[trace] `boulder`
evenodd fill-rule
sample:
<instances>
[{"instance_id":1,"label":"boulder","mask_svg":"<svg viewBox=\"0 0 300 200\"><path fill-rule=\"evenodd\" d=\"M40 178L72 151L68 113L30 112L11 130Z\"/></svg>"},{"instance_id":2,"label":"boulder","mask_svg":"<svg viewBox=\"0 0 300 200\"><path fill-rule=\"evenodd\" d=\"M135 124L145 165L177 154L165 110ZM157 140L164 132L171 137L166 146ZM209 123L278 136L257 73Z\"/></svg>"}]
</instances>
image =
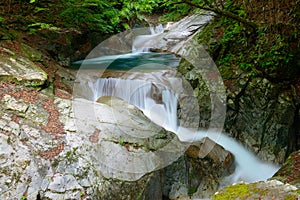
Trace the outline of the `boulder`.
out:
<instances>
[{"instance_id":1,"label":"boulder","mask_svg":"<svg viewBox=\"0 0 300 200\"><path fill-rule=\"evenodd\" d=\"M300 188L300 150L297 151L292 153L286 160L282 166L274 175L271 179L272 180L280 180L281 182L291 184L299 188Z\"/></svg>"},{"instance_id":2,"label":"boulder","mask_svg":"<svg viewBox=\"0 0 300 200\"><path fill-rule=\"evenodd\" d=\"M40 86L44 85L47 80L48 76L42 69L33 62L27 58L25 57L20 56L16 56L15 53L14 53L9 50L5 48L0 47L0 56L1 54L0 63L0 80L12 81L16 83L20 83L29 86Z\"/></svg>"},{"instance_id":3,"label":"boulder","mask_svg":"<svg viewBox=\"0 0 300 200\"><path fill-rule=\"evenodd\" d=\"M153 51L167 51L175 53L178 52L181 47L184 46L185 42L188 40L200 29L212 19L212 13L207 12L200 14L194 14L186 17L177 22L171 24L165 29L163 33L159 34L155 34L151 36L143 36L143 34L137 39L133 43L134 48L139 49L149 48Z\"/></svg>"},{"instance_id":4,"label":"boulder","mask_svg":"<svg viewBox=\"0 0 300 200\"><path fill-rule=\"evenodd\" d=\"M219 190L212 198L213 200L234 199L246 200L259 199L298 199L299 197L299 189L298 189L294 186L287 184L285 184L279 181L275 180L273 180L264 182L263 181L251 183L239 183L225 187L225 188Z\"/></svg>"},{"instance_id":5,"label":"boulder","mask_svg":"<svg viewBox=\"0 0 300 200\"><path fill-rule=\"evenodd\" d=\"M166 183L164 185L163 192L164 196L166 196L170 199L187 199L191 198L196 199L208 198L214 194L218 189L221 185L224 178L233 172L235 167L234 162L234 156L229 152L219 145L207 138L206 138L201 141L196 143L191 144L187 150L184 156L183 156L171 165L165 168ZM206 156L205 147L210 146L213 145L212 149Z\"/></svg>"},{"instance_id":6,"label":"boulder","mask_svg":"<svg viewBox=\"0 0 300 200\"><path fill-rule=\"evenodd\" d=\"M168 132L148 120L141 111L124 101L114 98L102 98L100 103L79 99L74 100L73 105L71 99L64 99L20 85L1 82L0 88L1 92L0 99L1 103L0 116L0 199L22 198L33 199L78 199L82 198L99 199L160 199L162 195L162 188L163 180L159 169L171 163L184 153L185 149L181 145L175 134ZM83 115L78 109L88 114Z\"/></svg>"}]
</instances>

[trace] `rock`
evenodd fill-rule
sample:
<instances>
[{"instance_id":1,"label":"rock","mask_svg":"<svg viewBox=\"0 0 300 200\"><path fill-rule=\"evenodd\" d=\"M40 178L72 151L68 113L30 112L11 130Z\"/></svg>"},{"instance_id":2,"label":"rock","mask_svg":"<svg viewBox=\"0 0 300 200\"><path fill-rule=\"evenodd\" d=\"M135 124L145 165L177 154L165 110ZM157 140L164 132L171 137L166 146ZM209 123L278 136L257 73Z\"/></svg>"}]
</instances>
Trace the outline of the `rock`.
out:
<instances>
[{"instance_id":1,"label":"rock","mask_svg":"<svg viewBox=\"0 0 300 200\"><path fill-rule=\"evenodd\" d=\"M4 50L3 50L1 54L0 63L1 68L0 69L0 80L9 80L29 86L39 86L43 85L47 81L48 75L40 68L34 63L28 59L24 57L18 55L17 59L15 56L12 52L8 53L5 52L9 52Z\"/></svg>"},{"instance_id":2,"label":"rock","mask_svg":"<svg viewBox=\"0 0 300 200\"><path fill-rule=\"evenodd\" d=\"M23 100L19 100L19 101L17 100L13 97L9 95L5 95L2 100L7 109L13 110L21 113L25 113L29 106L29 105L24 102Z\"/></svg>"},{"instance_id":3,"label":"rock","mask_svg":"<svg viewBox=\"0 0 300 200\"><path fill-rule=\"evenodd\" d=\"M103 180L99 182L98 191L93 195L92 199L102 200L103 199L113 200L117 199L124 200L141 199L143 200L154 199L158 199L156 200L162 199L161 186L162 188L162 180L160 172L155 172L145 176L138 180L133 182L127 182L109 179L110 180Z\"/></svg>"},{"instance_id":4,"label":"rock","mask_svg":"<svg viewBox=\"0 0 300 200\"><path fill-rule=\"evenodd\" d=\"M283 163L287 155L292 151L297 150L300 144L298 131L299 129L299 107L300 99L294 86L290 85L272 83L266 79L257 77L253 79L240 70L234 71L233 78L225 81L227 98L227 107L225 124L225 131L234 138L240 141L250 150L257 154L261 160L278 163ZM200 128L206 128L211 122L211 98L210 93L202 73L197 72L196 68L182 60L178 69L181 74L192 86L198 100L200 117ZM225 76L223 69L219 69L222 75ZM185 108L193 113L193 108Z\"/></svg>"},{"instance_id":5,"label":"rock","mask_svg":"<svg viewBox=\"0 0 300 200\"><path fill-rule=\"evenodd\" d=\"M208 198L214 194L217 190L221 183L223 179L234 171L234 158L232 154L219 145L214 143L206 137L203 141L197 143L193 143L187 150L184 156L179 159L174 163L165 169L166 177L166 182L163 189L163 194L171 199L187 199L190 197L197 199ZM206 145L214 145L213 149L210 152L207 156L202 156L206 154L205 149Z\"/></svg>"},{"instance_id":6,"label":"rock","mask_svg":"<svg viewBox=\"0 0 300 200\"><path fill-rule=\"evenodd\" d=\"M299 192L300 190L298 189L294 186L280 182L281 181L271 180L273 181L269 181L263 182L263 181L251 183L250 184L246 183L238 183L224 188L219 190L212 198L213 200L226 199L239 199L243 200L262 199L298 199L299 197Z\"/></svg>"},{"instance_id":7,"label":"rock","mask_svg":"<svg viewBox=\"0 0 300 200\"><path fill-rule=\"evenodd\" d=\"M224 149L224 148L208 138L204 138L202 142L195 143L190 146L187 150L186 153L188 157L195 159L202 159L207 157L208 158L212 159L213 162L223 168L226 169L230 170L227 174L227 175L233 172L230 168L232 165L234 160L234 156L228 151ZM209 148L209 152L207 155L207 150L205 149L209 146L213 146L213 149ZM222 170L221 173L223 173Z\"/></svg>"},{"instance_id":8,"label":"rock","mask_svg":"<svg viewBox=\"0 0 300 200\"><path fill-rule=\"evenodd\" d=\"M294 185L300 189L300 149L299 151L293 152L286 160L280 169L274 175L271 179L272 180L279 180L283 182L284 183L288 183Z\"/></svg>"},{"instance_id":9,"label":"rock","mask_svg":"<svg viewBox=\"0 0 300 200\"><path fill-rule=\"evenodd\" d=\"M180 48L184 46L184 43L202 27L211 20L212 16L207 13L203 14L195 14L186 17L177 22L174 23L168 27L164 33L151 36L143 38L143 36L132 45L137 49L149 48L153 51L168 51L176 53L178 52Z\"/></svg>"},{"instance_id":10,"label":"rock","mask_svg":"<svg viewBox=\"0 0 300 200\"><path fill-rule=\"evenodd\" d=\"M295 150L297 143L297 121L299 113L297 104L299 103L299 100L290 87L282 84L274 84L263 78L257 78L251 81L251 85L246 77L242 75L240 79L233 83L228 91L228 99L233 100L228 103L228 108L225 126L226 130L234 137L238 139L254 152L263 160L279 163L283 163L289 152Z\"/></svg>"},{"instance_id":11,"label":"rock","mask_svg":"<svg viewBox=\"0 0 300 200\"><path fill-rule=\"evenodd\" d=\"M99 168L101 168L101 172L104 176L126 180L137 180L147 173L164 167L171 163L184 153L186 146L180 142L175 134L166 131L162 128L156 125L143 115L142 112L133 106L117 98L112 98L109 97L100 99L101 104L91 104L87 101L82 100L75 103L75 117L77 117L77 127L82 131L97 134L100 141L93 145L94 154L92 153L96 163L99 163ZM82 124L82 117L89 121L90 125ZM87 106L96 109L92 111L87 110ZM104 123L101 125L99 121Z\"/></svg>"},{"instance_id":12,"label":"rock","mask_svg":"<svg viewBox=\"0 0 300 200\"><path fill-rule=\"evenodd\" d=\"M200 70L193 66L188 62L186 60L182 59L178 67L178 73L182 74L183 79L189 83L193 90L193 92L196 97L195 99L187 98L182 98L180 105L184 105L179 107L178 111L180 120L186 118L186 115L188 115L190 119L185 122L190 124L183 125L189 128L191 123L196 124L202 129L207 129L211 121L211 109L212 107L209 89L204 80ZM194 101L199 105L198 109L193 106L189 102ZM200 112L200 118L193 117L199 115Z\"/></svg>"},{"instance_id":13,"label":"rock","mask_svg":"<svg viewBox=\"0 0 300 200\"><path fill-rule=\"evenodd\" d=\"M28 109L12 109L5 103L0 105L0 199L22 198L33 199L39 198L44 199L78 199L82 198L99 199L160 199L162 195L162 187L163 181L160 169L171 162L183 153L185 149L178 145L180 144L175 134L168 132L151 122L135 107L121 100L113 98L101 98L102 103L95 103L79 99L75 101L84 107L84 111L91 114L90 109L95 110L98 115L80 115L73 111L77 104L68 99L63 99L53 96L48 96L42 92L34 93L35 99L29 99L23 94L12 96L13 92L26 91L26 87L18 86L8 83L1 83L1 93L5 94L0 98L2 102L7 102L12 99L27 105ZM63 126L63 132L56 132L56 127ZM101 159L112 159L113 165ZM120 165L119 169L114 169L115 164ZM103 152L111 154L108 158ZM57 112L62 116L56 116Z\"/></svg>"},{"instance_id":14,"label":"rock","mask_svg":"<svg viewBox=\"0 0 300 200\"><path fill-rule=\"evenodd\" d=\"M57 193L61 193L65 192L69 190L82 190L83 188L79 185L74 176L70 175L64 175L64 176L60 174L56 174L52 177L53 179L53 181L49 183L48 189L52 192Z\"/></svg>"},{"instance_id":15,"label":"rock","mask_svg":"<svg viewBox=\"0 0 300 200\"><path fill-rule=\"evenodd\" d=\"M103 34L99 32L95 31L89 32L91 31L85 30L88 32L81 32L77 30L73 29L69 29L68 31L62 31L48 30L44 29L35 33L40 37L36 37L36 42L38 45L39 49L42 49L48 52L48 54L58 62L61 66L66 67L70 66L71 62L85 58L88 53L96 46L99 44L99 41L103 41Z\"/></svg>"},{"instance_id":16,"label":"rock","mask_svg":"<svg viewBox=\"0 0 300 200\"><path fill-rule=\"evenodd\" d=\"M32 61L40 62L43 61L43 57L44 55L39 51L23 43L19 44L21 45L21 49L22 53L26 55L26 57L30 59Z\"/></svg>"}]
</instances>

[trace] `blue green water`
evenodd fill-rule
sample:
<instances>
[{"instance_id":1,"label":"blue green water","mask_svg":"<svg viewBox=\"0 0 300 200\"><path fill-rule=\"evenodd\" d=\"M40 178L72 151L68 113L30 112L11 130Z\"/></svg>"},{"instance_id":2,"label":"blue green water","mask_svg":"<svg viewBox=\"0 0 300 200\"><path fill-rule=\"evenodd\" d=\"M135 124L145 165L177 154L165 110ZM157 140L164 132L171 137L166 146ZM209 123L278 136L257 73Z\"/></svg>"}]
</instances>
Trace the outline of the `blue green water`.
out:
<instances>
[{"instance_id":1,"label":"blue green water","mask_svg":"<svg viewBox=\"0 0 300 200\"><path fill-rule=\"evenodd\" d=\"M73 62L70 68L75 69L100 69L123 70L129 70L138 67L141 69L160 69L173 68L179 66L179 60L174 54L168 53L164 53L142 52L138 52L136 53L132 53L120 55L105 56Z\"/></svg>"}]
</instances>

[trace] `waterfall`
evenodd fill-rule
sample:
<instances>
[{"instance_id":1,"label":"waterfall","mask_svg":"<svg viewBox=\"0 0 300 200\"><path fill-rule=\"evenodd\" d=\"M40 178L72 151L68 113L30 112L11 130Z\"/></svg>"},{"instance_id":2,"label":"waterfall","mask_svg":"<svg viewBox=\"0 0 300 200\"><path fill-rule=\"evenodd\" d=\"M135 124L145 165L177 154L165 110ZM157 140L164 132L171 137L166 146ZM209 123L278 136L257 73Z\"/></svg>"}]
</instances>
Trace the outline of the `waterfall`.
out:
<instances>
[{"instance_id":1,"label":"waterfall","mask_svg":"<svg viewBox=\"0 0 300 200\"><path fill-rule=\"evenodd\" d=\"M164 25L160 24L156 26L151 25L153 24L149 24L149 28L150 28L151 35L158 34L162 33L164 30L163 26Z\"/></svg>"},{"instance_id":2,"label":"waterfall","mask_svg":"<svg viewBox=\"0 0 300 200\"><path fill-rule=\"evenodd\" d=\"M238 182L239 181L252 182L262 180L266 180L276 173L279 167L273 164L261 161L251 152L249 151L238 142L225 134L221 133L209 133L202 131L195 132L191 132L184 128L180 127L177 132L177 136L178 135L181 141L189 141L189 142L201 140L205 137L209 138L217 143L222 146L233 154L235 158L235 166L236 164L235 172L226 178L221 184L226 185Z\"/></svg>"},{"instance_id":3,"label":"waterfall","mask_svg":"<svg viewBox=\"0 0 300 200\"><path fill-rule=\"evenodd\" d=\"M153 83L141 80L133 80L114 78L101 78L93 82L89 81L88 84L89 89L92 90L92 101L97 101L98 98L102 96L113 96L118 97L134 105L144 112L145 115L149 118L155 123L159 125L172 132L176 132L177 126L177 95L167 88L159 88Z\"/></svg>"},{"instance_id":4,"label":"waterfall","mask_svg":"<svg viewBox=\"0 0 300 200\"><path fill-rule=\"evenodd\" d=\"M177 98L179 97L166 87L157 87L155 83L142 80L134 80L115 78L99 78L95 82L89 81L88 86L92 92L93 96L91 100L95 101L102 96L115 96L127 101L142 110L147 117L152 121L170 131L176 133L181 141L190 142L200 141L202 138L208 137L232 153L235 157L236 171L225 180L224 184L231 184L240 181L251 182L261 180L265 180L272 176L279 168L278 166L260 161L254 154L244 148L240 143L233 139L222 133L208 133L203 131L193 132L182 127L179 127L177 123Z\"/></svg>"},{"instance_id":5,"label":"waterfall","mask_svg":"<svg viewBox=\"0 0 300 200\"><path fill-rule=\"evenodd\" d=\"M133 43L132 48L132 52L149 52L152 45L150 43L148 46L147 42L150 41L158 35L164 32L164 28L162 24L156 25L158 26L154 26L151 24L149 24L149 28L150 34L145 35L145 34L138 35L134 40Z\"/></svg>"},{"instance_id":6,"label":"waterfall","mask_svg":"<svg viewBox=\"0 0 300 200\"><path fill-rule=\"evenodd\" d=\"M156 84L156 79L160 83L158 76L153 76L154 78L150 80L146 78L141 80L132 78L133 79L109 78L101 78L80 82L82 94L81 95L90 100L95 101L102 96L116 96L134 105L143 111L148 118L155 123L177 134L180 140L184 142L192 142L199 141L204 138L208 137L229 151L234 155L236 164L236 171L225 180L224 184L230 184L239 181L251 182L261 180L265 180L273 175L279 168L278 166L260 161L256 156L241 145L240 143L233 139L222 133L208 133L203 131L193 132L183 127L178 126L177 110L179 94L181 93L180 87L176 93L167 87L171 85L176 89L175 82L171 82L172 77L168 76L166 80L170 82L163 81L161 85ZM155 28L150 26L151 35L138 35L133 42L132 47L132 54L126 54L126 59L122 60L121 65L124 69L124 62L128 61L128 57L132 57L132 55L138 55L142 54L147 55L147 53L135 53L138 52L148 52L152 45L153 41L157 41L159 42L164 40L158 40L160 34L156 34L163 31L162 26ZM135 67L134 63L130 63L130 69ZM131 59L135 61L140 59L138 56ZM96 65L101 63L98 58ZM151 62L153 66L154 57L152 58Z\"/></svg>"}]
</instances>

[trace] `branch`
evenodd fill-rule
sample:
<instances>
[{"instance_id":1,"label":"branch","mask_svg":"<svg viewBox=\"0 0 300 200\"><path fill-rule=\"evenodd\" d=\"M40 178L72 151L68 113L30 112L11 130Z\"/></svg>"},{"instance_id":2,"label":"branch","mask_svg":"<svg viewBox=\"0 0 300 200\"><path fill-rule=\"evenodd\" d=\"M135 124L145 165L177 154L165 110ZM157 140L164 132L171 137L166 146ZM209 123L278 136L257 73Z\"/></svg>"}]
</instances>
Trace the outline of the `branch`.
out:
<instances>
[{"instance_id":1,"label":"branch","mask_svg":"<svg viewBox=\"0 0 300 200\"><path fill-rule=\"evenodd\" d=\"M216 7L211 7L211 5L209 5L207 1L205 1L207 5L202 5L195 3L192 2L187 0L182 0L182 1L177 3L177 4L181 4L184 3L193 7L199 8L203 10L210 11L211 11L219 15L224 16L228 18L233 19L244 24L245 25L253 29L253 30L257 30L257 28L258 28L256 24L244 18L242 18L235 14L231 12L225 11L227 10L222 10Z\"/></svg>"}]
</instances>

